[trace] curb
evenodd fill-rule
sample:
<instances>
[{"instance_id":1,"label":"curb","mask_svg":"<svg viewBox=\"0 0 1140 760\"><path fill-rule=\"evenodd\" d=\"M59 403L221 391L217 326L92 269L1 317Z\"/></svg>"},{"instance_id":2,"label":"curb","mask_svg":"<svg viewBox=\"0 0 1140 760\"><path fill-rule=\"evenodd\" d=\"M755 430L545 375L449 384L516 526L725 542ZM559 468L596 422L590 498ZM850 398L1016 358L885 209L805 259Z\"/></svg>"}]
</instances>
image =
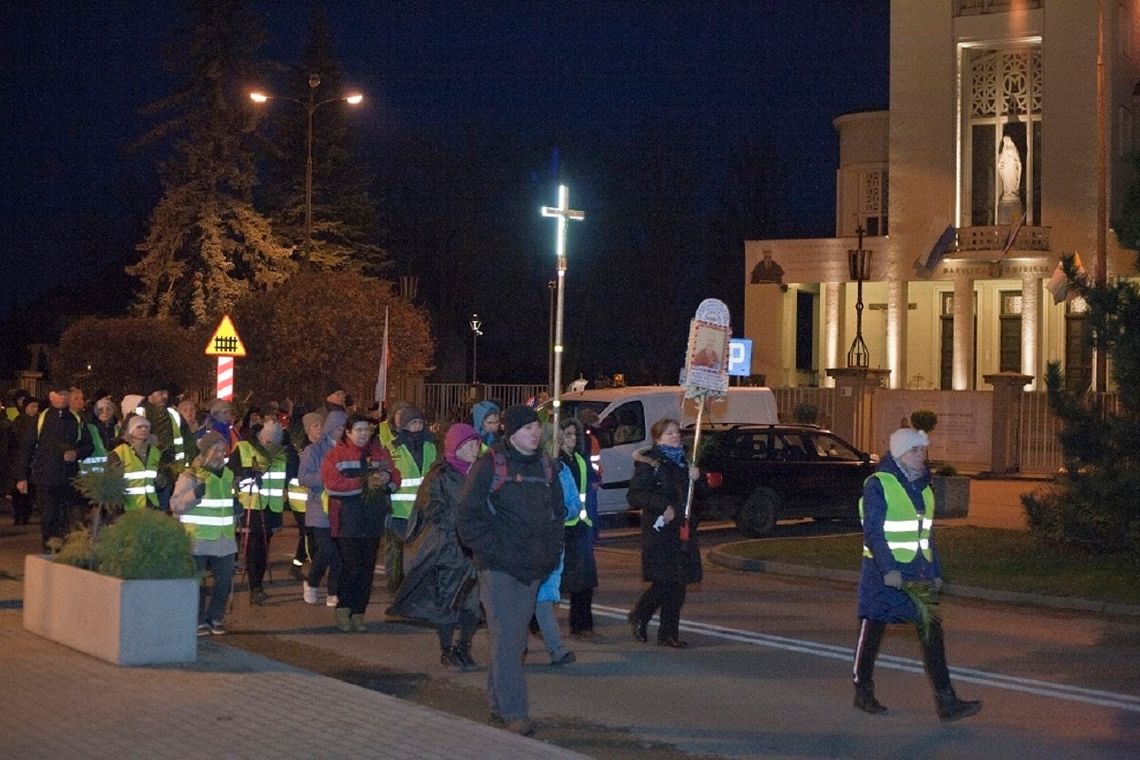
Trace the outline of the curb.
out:
<instances>
[{"instance_id":1,"label":"curb","mask_svg":"<svg viewBox=\"0 0 1140 760\"><path fill-rule=\"evenodd\" d=\"M1140 605L1128 605L1066 597L982 588L946 582L942 587L941 593L951 596L1010 604L1045 607L1072 611L1134 617L1140 617ZM859 572L744 558L725 553L722 549L734 544L726 544L709 550L706 555L714 563L729 569L748 572L765 572L779 575L814 578L857 584L860 576Z\"/></svg>"}]
</instances>

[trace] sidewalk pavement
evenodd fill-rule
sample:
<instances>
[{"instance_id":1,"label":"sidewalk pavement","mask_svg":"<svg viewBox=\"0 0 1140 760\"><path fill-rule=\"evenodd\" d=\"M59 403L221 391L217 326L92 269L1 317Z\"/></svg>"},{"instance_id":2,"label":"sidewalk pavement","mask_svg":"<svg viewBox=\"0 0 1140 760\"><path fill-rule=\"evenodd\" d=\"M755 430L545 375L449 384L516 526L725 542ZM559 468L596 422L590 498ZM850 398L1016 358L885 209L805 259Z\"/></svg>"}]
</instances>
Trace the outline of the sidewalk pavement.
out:
<instances>
[{"instance_id":1,"label":"sidewalk pavement","mask_svg":"<svg viewBox=\"0 0 1140 760\"><path fill-rule=\"evenodd\" d=\"M163 758L463 758L479 759L578 758L583 755L354 685L292 667L222 644L218 638L200 639L196 664L147 667L119 667L23 631L21 609L23 556L38 545L38 525L30 531L3 526L0 530L0 678L4 688L4 705L0 712L0 754L6 757L63 759L96 757Z\"/></svg>"}]
</instances>

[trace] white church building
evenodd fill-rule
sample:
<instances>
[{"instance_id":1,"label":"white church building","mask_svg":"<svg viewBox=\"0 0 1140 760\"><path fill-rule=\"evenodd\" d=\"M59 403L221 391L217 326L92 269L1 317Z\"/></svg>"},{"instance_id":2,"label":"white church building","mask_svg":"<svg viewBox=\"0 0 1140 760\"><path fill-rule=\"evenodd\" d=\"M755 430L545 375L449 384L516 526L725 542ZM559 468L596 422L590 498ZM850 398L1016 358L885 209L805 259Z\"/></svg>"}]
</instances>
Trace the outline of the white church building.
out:
<instances>
[{"instance_id":1,"label":"white church building","mask_svg":"<svg viewBox=\"0 0 1140 760\"><path fill-rule=\"evenodd\" d=\"M833 120L840 139L834 238L745 241L745 336L753 341L752 371L773 387L833 385L827 369L848 367L851 348L869 369L889 371L882 384L899 389L984 390L983 376L1008 371L1034 377L1027 389L1042 389L1046 363L1059 360L1070 383L1089 385L1092 369L1080 299L1056 300L1046 286L1062 255L1076 253L1091 275L1097 258L1098 228L1104 232L1108 277L1134 275L1135 258L1098 219L1116 217L1134 175L1131 163L1140 83L1140 0L895 0L891 3L890 110L847 114ZM855 342L858 284L849 272L849 253L860 246L872 255L862 286L862 351ZM1103 9L1104 163L1098 162L1098 1ZM920 267L949 226L944 257L928 271ZM1098 212L1098 166L1105 167L1105 216Z\"/></svg>"}]
</instances>

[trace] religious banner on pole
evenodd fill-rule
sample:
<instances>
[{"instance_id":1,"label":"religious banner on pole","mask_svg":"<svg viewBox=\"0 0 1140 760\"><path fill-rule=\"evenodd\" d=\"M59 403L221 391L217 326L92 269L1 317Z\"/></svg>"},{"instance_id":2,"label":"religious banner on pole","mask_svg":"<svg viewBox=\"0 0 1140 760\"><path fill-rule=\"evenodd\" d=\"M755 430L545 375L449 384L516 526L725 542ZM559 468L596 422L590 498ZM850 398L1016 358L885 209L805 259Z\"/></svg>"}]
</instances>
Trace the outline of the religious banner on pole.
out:
<instances>
[{"instance_id":1,"label":"religious banner on pole","mask_svg":"<svg viewBox=\"0 0 1140 760\"><path fill-rule=\"evenodd\" d=\"M699 450L705 400L710 396L723 396L727 394L728 386L729 343L731 331L728 306L721 301L716 299L705 299L698 307L694 318L691 322L684 371L681 383L685 390L685 397L697 399L697 414L691 455L693 466L697 464L696 457ZM694 481L689 479L683 521L680 531L681 540L686 543L689 539L689 529L694 491Z\"/></svg>"},{"instance_id":2,"label":"religious banner on pole","mask_svg":"<svg viewBox=\"0 0 1140 760\"><path fill-rule=\"evenodd\" d=\"M687 399L709 394L722 395L728 391L729 340L731 331L728 308L723 302L716 299L706 299L699 305L695 318L691 320L684 375L681 383L685 388Z\"/></svg>"}]
</instances>

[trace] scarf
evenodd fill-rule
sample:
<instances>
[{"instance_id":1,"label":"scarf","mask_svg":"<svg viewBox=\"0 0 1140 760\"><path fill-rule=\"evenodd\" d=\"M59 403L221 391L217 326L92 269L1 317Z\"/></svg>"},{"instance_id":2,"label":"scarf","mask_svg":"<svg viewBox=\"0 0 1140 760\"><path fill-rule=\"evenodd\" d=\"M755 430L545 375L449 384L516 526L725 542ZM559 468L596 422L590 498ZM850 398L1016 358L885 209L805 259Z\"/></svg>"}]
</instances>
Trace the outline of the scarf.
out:
<instances>
[{"instance_id":1,"label":"scarf","mask_svg":"<svg viewBox=\"0 0 1140 760\"><path fill-rule=\"evenodd\" d=\"M657 448L664 456L664 457L679 467L687 468L687 464L684 453L684 449L682 446L670 447L658 444Z\"/></svg>"}]
</instances>

